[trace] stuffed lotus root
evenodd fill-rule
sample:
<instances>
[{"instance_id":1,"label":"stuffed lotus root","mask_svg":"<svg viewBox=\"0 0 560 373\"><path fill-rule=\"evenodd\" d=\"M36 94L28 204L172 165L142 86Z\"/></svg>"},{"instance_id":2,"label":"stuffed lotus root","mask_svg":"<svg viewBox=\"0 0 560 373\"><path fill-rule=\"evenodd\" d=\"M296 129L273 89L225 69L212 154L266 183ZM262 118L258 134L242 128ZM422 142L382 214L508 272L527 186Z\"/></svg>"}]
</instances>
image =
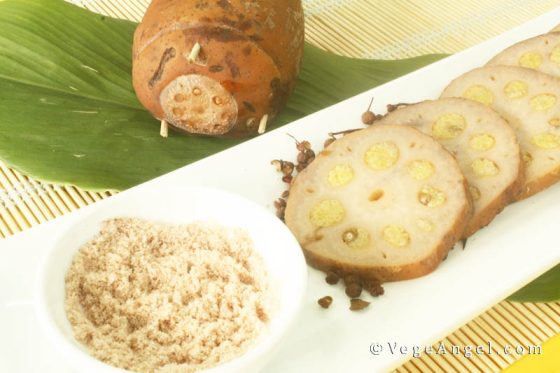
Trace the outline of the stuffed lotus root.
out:
<instances>
[{"instance_id":1,"label":"stuffed lotus root","mask_svg":"<svg viewBox=\"0 0 560 373\"><path fill-rule=\"evenodd\" d=\"M252 134L263 131L267 124L281 109L293 89L299 70L304 44L304 21L301 0L153 0L134 35L133 56L133 85L140 102L157 118L181 130L191 133L215 136Z\"/></svg>"}]
</instances>

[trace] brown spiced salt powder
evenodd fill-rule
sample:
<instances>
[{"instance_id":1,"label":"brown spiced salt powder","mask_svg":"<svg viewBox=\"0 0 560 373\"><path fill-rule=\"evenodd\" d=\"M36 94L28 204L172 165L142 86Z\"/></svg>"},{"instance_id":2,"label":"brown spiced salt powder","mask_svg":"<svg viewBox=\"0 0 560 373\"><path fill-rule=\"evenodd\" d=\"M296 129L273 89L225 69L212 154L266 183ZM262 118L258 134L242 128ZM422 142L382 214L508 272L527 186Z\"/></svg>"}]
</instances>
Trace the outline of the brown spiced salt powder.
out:
<instances>
[{"instance_id":1,"label":"brown spiced salt powder","mask_svg":"<svg viewBox=\"0 0 560 373\"><path fill-rule=\"evenodd\" d=\"M242 354L265 332L273 301L264 265L246 232L202 223L180 226L157 224L138 219L120 218L106 221L97 237L82 247L76 255L66 276L66 312L77 340L84 344L93 356L111 365L139 372L191 372L216 366Z\"/></svg>"}]
</instances>

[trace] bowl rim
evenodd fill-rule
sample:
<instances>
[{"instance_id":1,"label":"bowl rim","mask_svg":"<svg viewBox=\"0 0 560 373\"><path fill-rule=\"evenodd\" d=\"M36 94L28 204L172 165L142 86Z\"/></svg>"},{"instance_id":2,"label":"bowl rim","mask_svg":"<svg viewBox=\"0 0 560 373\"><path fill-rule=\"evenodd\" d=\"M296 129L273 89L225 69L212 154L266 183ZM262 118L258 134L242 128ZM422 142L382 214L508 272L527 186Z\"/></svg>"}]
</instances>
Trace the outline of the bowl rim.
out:
<instances>
[{"instance_id":1,"label":"bowl rim","mask_svg":"<svg viewBox=\"0 0 560 373\"><path fill-rule=\"evenodd\" d=\"M257 213L260 219L269 219L275 231L283 235L288 234L300 253L293 255L298 259L290 269L290 276L297 276L299 285L292 295L293 300L287 307L283 306L277 310L277 316L284 314L283 320L278 328L274 331L269 331L260 336L253 345L241 355L205 371L214 373L236 371L247 371L260 360L260 367L264 366L271 356L273 351L293 326L303 306L303 302L307 287L308 270L305 258L297 240L285 224L263 206L238 194L215 187L174 185L163 186L159 185L154 188L161 192L172 190L192 193L196 195L217 196L251 206L251 214ZM58 326L52 313L46 289L52 269L49 265L60 244L73 230L78 225L91 220L95 221L99 219L96 215L116 204L123 203L128 199L138 198L147 189L137 189L122 193L92 205L92 208L69 225L49 242L48 247L40 261L39 269L34 286L34 309L42 334L61 351L61 355L69 359L72 366L79 366L87 371L114 373L122 373L130 371L105 363L89 354L80 342L70 339ZM73 257L82 246L77 245L73 250ZM173 223L169 224L188 224L186 223ZM217 217L215 222L220 223ZM244 228L249 234L251 232Z\"/></svg>"}]
</instances>

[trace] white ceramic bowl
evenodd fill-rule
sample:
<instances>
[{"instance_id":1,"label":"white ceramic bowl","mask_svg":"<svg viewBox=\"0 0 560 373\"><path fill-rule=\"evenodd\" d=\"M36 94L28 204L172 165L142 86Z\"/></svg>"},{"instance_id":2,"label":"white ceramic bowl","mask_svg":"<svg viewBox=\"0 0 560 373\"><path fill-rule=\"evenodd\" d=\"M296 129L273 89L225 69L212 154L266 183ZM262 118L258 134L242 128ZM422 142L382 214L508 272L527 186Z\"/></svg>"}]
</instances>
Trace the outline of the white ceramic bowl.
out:
<instances>
[{"instance_id":1,"label":"white ceramic bowl","mask_svg":"<svg viewBox=\"0 0 560 373\"><path fill-rule=\"evenodd\" d=\"M142 188L123 193L98 204L92 212L82 218L57 238L44 259L38 278L36 290L37 315L42 328L49 339L72 365L80 372L124 372L90 356L85 348L74 339L72 329L64 311L64 277L77 250L99 231L103 220L115 217L138 217L166 223L183 224L198 221L208 221L231 227L241 227L248 232L265 263L279 304L269 323L269 331L253 347L240 357L214 368L211 372L257 371L264 366L299 311L305 290L307 278L307 268L299 245L285 225L271 213L260 206L239 196L220 190L196 187L160 187L150 189Z\"/></svg>"}]
</instances>

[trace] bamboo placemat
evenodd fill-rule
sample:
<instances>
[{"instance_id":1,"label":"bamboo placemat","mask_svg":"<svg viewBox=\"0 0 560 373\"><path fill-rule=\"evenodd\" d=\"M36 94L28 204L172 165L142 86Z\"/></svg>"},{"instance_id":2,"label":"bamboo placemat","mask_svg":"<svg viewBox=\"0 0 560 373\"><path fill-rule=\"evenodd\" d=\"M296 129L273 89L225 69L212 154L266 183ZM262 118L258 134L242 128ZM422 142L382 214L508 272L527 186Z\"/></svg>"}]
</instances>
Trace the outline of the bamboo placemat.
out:
<instances>
[{"instance_id":1,"label":"bamboo placemat","mask_svg":"<svg viewBox=\"0 0 560 373\"><path fill-rule=\"evenodd\" d=\"M559 5L556 0L472 0L463 2L452 0L346 0L303 0L307 18L306 29L307 40L327 50L347 56L392 59L441 52L453 53L492 37L546 12ZM436 350L442 342L449 352L454 345L460 347L492 344L495 350L502 350L507 345L539 345L560 332L560 303L518 303L502 302L457 330L451 335L433 346ZM0 239L111 196L113 192L88 192L75 187L46 184L27 177L8 167L0 161ZM473 354L470 358L449 353L444 355L432 354L412 359L395 372L495 372L504 369L520 358L521 354L512 351L509 355L499 354ZM96 12L139 21L150 0L71 0L76 3Z\"/></svg>"}]
</instances>

